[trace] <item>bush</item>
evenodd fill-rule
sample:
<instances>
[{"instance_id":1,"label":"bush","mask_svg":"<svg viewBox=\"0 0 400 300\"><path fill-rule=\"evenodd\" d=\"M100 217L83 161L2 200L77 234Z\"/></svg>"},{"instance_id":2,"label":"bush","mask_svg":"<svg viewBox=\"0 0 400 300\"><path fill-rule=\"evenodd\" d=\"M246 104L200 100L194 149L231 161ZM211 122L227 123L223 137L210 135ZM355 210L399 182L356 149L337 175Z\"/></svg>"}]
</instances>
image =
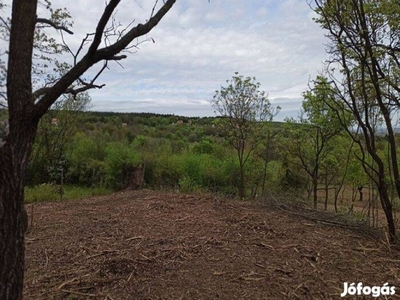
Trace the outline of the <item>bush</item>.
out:
<instances>
[{"instance_id":1,"label":"bush","mask_svg":"<svg viewBox=\"0 0 400 300\"><path fill-rule=\"evenodd\" d=\"M235 183L235 178L236 170L235 161L229 158L220 159L214 156L208 155L202 155L202 160L204 163L204 169L203 182L208 191L215 192L221 192L224 194L232 194L232 190L236 190Z\"/></svg>"},{"instance_id":2,"label":"bush","mask_svg":"<svg viewBox=\"0 0 400 300\"><path fill-rule=\"evenodd\" d=\"M117 190L123 187L126 181L129 171L136 167L140 162L140 154L136 152L131 148L127 145L123 143L116 142L114 143L109 143L106 147L105 169L107 186L113 188Z\"/></svg>"},{"instance_id":3,"label":"bush","mask_svg":"<svg viewBox=\"0 0 400 300\"><path fill-rule=\"evenodd\" d=\"M203 139L203 140L193 146L192 151L193 153L198 154L212 154L214 153L214 149L215 147L213 143L206 139Z\"/></svg>"},{"instance_id":4,"label":"bush","mask_svg":"<svg viewBox=\"0 0 400 300\"><path fill-rule=\"evenodd\" d=\"M60 198L59 190L56 185L48 184L41 184L43 185L38 185L31 187L25 187L25 202L28 203L34 203L38 202L56 200Z\"/></svg>"},{"instance_id":5,"label":"bush","mask_svg":"<svg viewBox=\"0 0 400 300\"><path fill-rule=\"evenodd\" d=\"M213 192L219 192L231 195L236 191L238 168L237 163L229 157L218 157L208 154L201 154L186 153L169 157L169 170L170 174L174 174L174 180L177 181L181 191L190 192L195 192L199 190L205 190Z\"/></svg>"},{"instance_id":6,"label":"bush","mask_svg":"<svg viewBox=\"0 0 400 300\"><path fill-rule=\"evenodd\" d=\"M204 184L205 175L204 168L205 161L203 155L195 155L187 153L188 154L182 155L181 156L181 177L186 177L190 179L194 184L201 186Z\"/></svg>"},{"instance_id":7,"label":"bush","mask_svg":"<svg viewBox=\"0 0 400 300\"><path fill-rule=\"evenodd\" d=\"M179 155L165 155L165 154L156 158L154 169L154 175L153 177L154 181L152 184L159 187L163 187L174 188L179 185L179 180L182 176L181 163Z\"/></svg>"},{"instance_id":8,"label":"bush","mask_svg":"<svg viewBox=\"0 0 400 300\"><path fill-rule=\"evenodd\" d=\"M104 147L101 142L87 136L83 133L77 133L72 144L71 143L67 161L67 170L65 174L65 181L70 184L87 185L97 185L103 183L105 176L105 166L103 161L105 156Z\"/></svg>"},{"instance_id":9,"label":"bush","mask_svg":"<svg viewBox=\"0 0 400 300\"><path fill-rule=\"evenodd\" d=\"M184 178L179 179L179 191L183 193L195 193L201 191L200 186L194 182L193 182L191 178L187 177L182 177Z\"/></svg>"}]
</instances>

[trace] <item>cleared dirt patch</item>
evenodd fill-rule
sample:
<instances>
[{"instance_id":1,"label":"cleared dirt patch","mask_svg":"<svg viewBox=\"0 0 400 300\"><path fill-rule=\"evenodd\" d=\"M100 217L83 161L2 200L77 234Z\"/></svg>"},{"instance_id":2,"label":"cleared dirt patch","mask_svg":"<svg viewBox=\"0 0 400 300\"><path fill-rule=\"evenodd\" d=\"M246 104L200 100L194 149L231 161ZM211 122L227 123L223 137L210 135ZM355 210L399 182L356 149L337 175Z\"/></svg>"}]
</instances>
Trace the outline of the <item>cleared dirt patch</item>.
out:
<instances>
[{"instance_id":1,"label":"cleared dirt patch","mask_svg":"<svg viewBox=\"0 0 400 300\"><path fill-rule=\"evenodd\" d=\"M25 299L250 299L339 299L343 288L343 282L362 282L369 286L382 285L387 282L398 287L397 294L391 299L400 299L400 252L389 249L381 242L366 238L346 229L328 226L266 208L259 203L245 203L232 200L216 200L212 196L184 195L165 192L143 190L73 201L35 204L33 211L33 226L29 229L26 240L26 252Z\"/></svg>"}]
</instances>

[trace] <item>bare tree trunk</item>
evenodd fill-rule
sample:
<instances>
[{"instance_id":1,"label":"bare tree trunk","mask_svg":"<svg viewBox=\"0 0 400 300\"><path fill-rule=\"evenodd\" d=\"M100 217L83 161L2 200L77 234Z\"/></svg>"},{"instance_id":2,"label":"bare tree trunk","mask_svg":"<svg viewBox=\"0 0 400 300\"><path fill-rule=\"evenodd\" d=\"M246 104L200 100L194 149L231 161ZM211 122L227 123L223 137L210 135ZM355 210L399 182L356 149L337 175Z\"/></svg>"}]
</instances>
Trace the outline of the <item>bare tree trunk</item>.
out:
<instances>
[{"instance_id":1,"label":"bare tree trunk","mask_svg":"<svg viewBox=\"0 0 400 300\"><path fill-rule=\"evenodd\" d=\"M245 197L245 169L244 171L245 163L244 153L245 151L245 145L243 141L244 140L242 140L236 150L237 150L238 157L239 163L239 184L238 189L239 197L242 201Z\"/></svg>"},{"instance_id":2,"label":"bare tree trunk","mask_svg":"<svg viewBox=\"0 0 400 300\"><path fill-rule=\"evenodd\" d=\"M389 239L390 243L395 244L396 242L396 228L394 219L393 214L393 210L391 202L388 194L388 190L385 182L384 181L384 177L380 182L381 187L380 185L378 188L379 197L381 202L381 205L385 214L387 222L388 227Z\"/></svg>"},{"instance_id":3,"label":"bare tree trunk","mask_svg":"<svg viewBox=\"0 0 400 300\"><path fill-rule=\"evenodd\" d=\"M338 213L338 197L340 192L340 188L342 187L336 188L338 187L335 187L334 196L334 204L335 212Z\"/></svg>"},{"instance_id":4,"label":"bare tree trunk","mask_svg":"<svg viewBox=\"0 0 400 300\"><path fill-rule=\"evenodd\" d=\"M244 166L241 160L240 163L240 174L239 191L239 196L242 201L245 197L245 177Z\"/></svg>"},{"instance_id":5,"label":"bare tree trunk","mask_svg":"<svg viewBox=\"0 0 400 300\"><path fill-rule=\"evenodd\" d=\"M36 127L19 132L20 137L9 138L10 142L4 145L0 150L0 250L0 290L0 299L22 299L23 282L24 274L24 233L26 229L27 221L26 213L24 209L24 184L25 172L28 161L28 154L32 146Z\"/></svg>"},{"instance_id":6,"label":"bare tree trunk","mask_svg":"<svg viewBox=\"0 0 400 300\"><path fill-rule=\"evenodd\" d=\"M325 172L325 195L324 206L324 210L327 211L329 195L329 183L328 179L327 170Z\"/></svg>"},{"instance_id":7,"label":"bare tree trunk","mask_svg":"<svg viewBox=\"0 0 400 300\"><path fill-rule=\"evenodd\" d=\"M11 161L7 162L1 159L0 166L0 175L1 179L0 192L0 253L2 253L0 260L0 299L22 299L23 276L24 262L24 237L22 216L23 204L23 189L19 178L8 172L14 167ZM2 152L2 158L4 157Z\"/></svg>"},{"instance_id":8,"label":"bare tree trunk","mask_svg":"<svg viewBox=\"0 0 400 300\"><path fill-rule=\"evenodd\" d=\"M24 209L24 185L25 173L37 128L38 116L35 116L32 92L31 74L34 31L36 22L36 11L37 1L14 0L12 8L12 21L11 25L7 77L7 91L9 115L9 133L5 136L0 145L0 267L0 300L17 300L22 299L24 268L24 224L25 220Z\"/></svg>"},{"instance_id":9,"label":"bare tree trunk","mask_svg":"<svg viewBox=\"0 0 400 300\"><path fill-rule=\"evenodd\" d=\"M315 173L313 176L313 203L314 209L317 209L318 203L317 193L318 189L318 179Z\"/></svg>"},{"instance_id":10,"label":"bare tree trunk","mask_svg":"<svg viewBox=\"0 0 400 300\"><path fill-rule=\"evenodd\" d=\"M363 200L363 186L362 185L358 187L359 195L359 202L362 202Z\"/></svg>"},{"instance_id":11,"label":"bare tree trunk","mask_svg":"<svg viewBox=\"0 0 400 300\"><path fill-rule=\"evenodd\" d=\"M267 177L268 158L268 155L264 161L264 163L263 174L261 195L264 195L265 193L265 188Z\"/></svg>"}]
</instances>

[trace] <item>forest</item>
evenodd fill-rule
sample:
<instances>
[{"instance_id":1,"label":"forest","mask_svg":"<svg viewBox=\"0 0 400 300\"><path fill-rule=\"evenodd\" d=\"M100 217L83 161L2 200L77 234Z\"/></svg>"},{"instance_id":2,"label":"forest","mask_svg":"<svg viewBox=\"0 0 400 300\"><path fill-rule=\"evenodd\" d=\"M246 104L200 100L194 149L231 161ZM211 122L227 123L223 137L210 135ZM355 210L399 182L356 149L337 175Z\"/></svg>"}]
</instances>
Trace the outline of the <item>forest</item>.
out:
<instances>
[{"instance_id":1,"label":"forest","mask_svg":"<svg viewBox=\"0 0 400 300\"><path fill-rule=\"evenodd\" d=\"M196 193L209 192L220 196L248 200L282 194L288 199L303 199L315 208L327 210L342 214L350 214L372 226L384 226L377 190L372 179L368 177L363 168L362 152L346 131L336 120L332 110L317 99L318 88L305 92L302 108L297 119L288 119L284 122L275 122L271 119L251 126L260 126L257 137L247 137L244 151L247 156L243 169L244 193L240 195L241 177L240 157L228 137L222 125L223 117L190 117L144 113L121 113L88 111L85 107L90 107L90 96L86 95L76 100L66 97L44 116L40 123L26 176L26 203L67 198L69 190L77 189L70 197L81 197L85 195L95 195L139 187L130 185L132 172L140 166L143 171L140 188L168 190L184 193ZM375 126L377 152L389 169L390 160L387 135L378 122ZM390 190L395 213L400 204L392 184ZM353 134L362 140L361 135L353 128ZM365 156L366 163L372 163L371 158ZM393 178L388 178L388 182L393 182Z\"/></svg>"}]
</instances>

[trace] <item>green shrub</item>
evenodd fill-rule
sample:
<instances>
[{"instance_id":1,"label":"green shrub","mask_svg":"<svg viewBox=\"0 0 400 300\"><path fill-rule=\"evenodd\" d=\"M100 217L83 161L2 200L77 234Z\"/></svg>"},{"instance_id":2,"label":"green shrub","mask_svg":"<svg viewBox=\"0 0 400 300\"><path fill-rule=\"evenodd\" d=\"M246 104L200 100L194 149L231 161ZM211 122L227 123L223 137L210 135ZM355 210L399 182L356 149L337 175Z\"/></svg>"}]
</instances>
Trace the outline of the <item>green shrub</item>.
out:
<instances>
[{"instance_id":1,"label":"green shrub","mask_svg":"<svg viewBox=\"0 0 400 300\"><path fill-rule=\"evenodd\" d=\"M192 149L192 152L196 154L213 154L214 152L215 146L212 142L207 139L204 139L194 145Z\"/></svg>"},{"instance_id":2,"label":"green shrub","mask_svg":"<svg viewBox=\"0 0 400 300\"><path fill-rule=\"evenodd\" d=\"M186 177L190 179L193 183L200 186L203 185L204 173L204 156L202 155L198 155L186 153L187 154L181 155L181 166L182 170L181 177Z\"/></svg>"},{"instance_id":3,"label":"green shrub","mask_svg":"<svg viewBox=\"0 0 400 300\"><path fill-rule=\"evenodd\" d=\"M165 154L156 158L154 169L154 180L153 184L158 187L162 187L173 188L178 186L179 180L182 176L181 165L181 157L178 155L165 155Z\"/></svg>"},{"instance_id":4,"label":"green shrub","mask_svg":"<svg viewBox=\"0 0 400 300\"><path fill-rule=\"evenodd\" d=\"M193 181L192 180L192 179L188 177L184 177L179 179L179 191L182 193L195 193L201 191L200 186Z\"/></svg>"},{"instance_id":5,"label":"green shrub","mask_svg":"<svg viewBox=\"0 0 400 300\"><path fill-rule=\"evenodd\" d=\"M136 152L130 147L126 144L118 142L110 143L106 146L105 169L107 186L108 186L117 190L122 188L126 181L128 173L141 162L140 155L138 152Z\"/></svg>"},{"instance_id":6,"label":"green shrub","mask_svg":"<svg viewBox=\"0 0 400 300\"><path fill-rule=\"evenodd\" d=\"M181 178L185 178L185 182L189 179L192 185L193 185L212 192L219 192L231 195L236 190L238 174L238 167L236 161L229 157L218 157L208 154L187 154L181 156Z\"/></svg>"},{"instance_id":7,"label":"green shrub","mask_svg":"<svg viewBox=\"0 0 400 300\"><path fill-rule=\"evenodd\" d=\"M28 203L34 203L38 202L56 200L60 198L59 190L58 190L57 186L50 184L41 184L43 185L38 185L31 187L25 187L25 202Z\"/></svg>"}]
</instances>

